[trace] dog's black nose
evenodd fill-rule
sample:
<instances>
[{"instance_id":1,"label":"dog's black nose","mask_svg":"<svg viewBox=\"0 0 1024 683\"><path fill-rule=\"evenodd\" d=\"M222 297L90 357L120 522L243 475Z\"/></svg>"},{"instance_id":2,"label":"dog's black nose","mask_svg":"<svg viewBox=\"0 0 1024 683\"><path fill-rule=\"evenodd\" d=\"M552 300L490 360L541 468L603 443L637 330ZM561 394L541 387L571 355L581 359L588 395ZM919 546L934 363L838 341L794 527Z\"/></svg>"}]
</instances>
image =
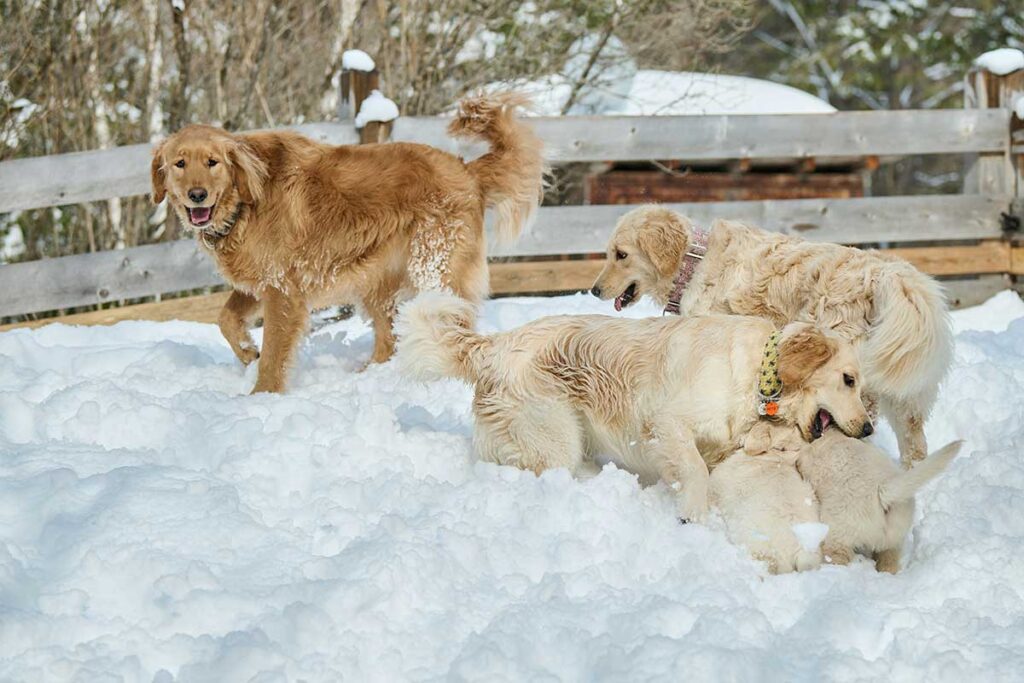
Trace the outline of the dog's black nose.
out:
<instances>
[{"instance_id":1,"label":"dog's black nose","mask_svg":"<svg viewBox=\"0 0 1024 683\"><path fill-rule=\"evenodd\" d=\"M590 291L592 295L597 296L595 297L600 297L601 293L601 289L599 286L595 285Z\"/></svg>"},{"instance_id":2,"label":"dog's black nose","mask_svg":"<svg viewBox=\"0 0 1024 683\"><path fill-rule=\"evenodd\" d=\"M197 203L201 203L207 198L208 194L206 190L202 188L193 188L188 191L188 196L193 202Z\"/></svg>"},{"instance_id":3,"label":"dog's black nose","mask_svg":"<svg viewBox=\"0 0 1024 683\"><path fill-rule=\"evenodd\" d=\"M865 438L873 434L873 427L871 422L865 422L862 429L861 434L861 438Z\"/></svg>"}]
</instances>

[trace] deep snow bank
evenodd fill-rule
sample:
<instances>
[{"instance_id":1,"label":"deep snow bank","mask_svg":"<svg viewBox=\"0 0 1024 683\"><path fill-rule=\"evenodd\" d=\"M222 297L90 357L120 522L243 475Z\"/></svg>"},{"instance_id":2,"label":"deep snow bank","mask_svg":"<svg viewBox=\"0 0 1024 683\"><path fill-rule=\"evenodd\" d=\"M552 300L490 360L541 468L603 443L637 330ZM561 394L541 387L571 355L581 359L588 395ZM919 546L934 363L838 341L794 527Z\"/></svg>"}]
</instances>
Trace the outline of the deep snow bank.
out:
<instances>
[{"instance_id":1,"label":"deep snow bank","mask_svg":"<svg viewBox=\"0 0 1024 683\"><path fill-rule=\"evenodd\" d=\"M470 449L469 389L455 382L420 385L401 379L390 365L354 373L371 351L367 326L355 320L322 328L305 343L289 396L246 396L255 372L242 370L214 326L182 323L125 323L109 328L51 327L0 334L0 680L228 681L437 679L775 679L1010 680L1024 672L1024 418L1024 322L1021 302L1007 293L986 307L958 315L957 360L927 432L933 447L962 436L969 444L948 473L923 492L903 574L877 575L866 562L797 576L769 577L715 526L678 525L667 488L640 489L631 475L611 468L583 483L557 471L541 476L474 462ZM581 296L488 302L484 328L508 328L548 313L607 312L611 306ZM892 451L895 441L885 428L877 438ZM655 314L654 308L636 308L629 315Z\"/></svg>"}]
</instances>

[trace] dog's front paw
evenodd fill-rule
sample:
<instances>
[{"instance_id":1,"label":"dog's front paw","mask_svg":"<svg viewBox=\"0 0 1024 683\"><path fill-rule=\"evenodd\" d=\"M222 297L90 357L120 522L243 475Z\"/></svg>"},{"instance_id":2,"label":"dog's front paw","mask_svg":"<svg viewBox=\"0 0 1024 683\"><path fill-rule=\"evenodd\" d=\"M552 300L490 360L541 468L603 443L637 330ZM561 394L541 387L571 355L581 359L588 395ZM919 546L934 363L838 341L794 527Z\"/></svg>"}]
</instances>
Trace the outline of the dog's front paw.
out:
<instances>
[{"instance_id":1,"label":"dog's front paw","mask_svg":"<svg viewBox=\"0 0 1024 683\"><path fill-rule=\"evenodd\" d=\"M260 351L254 344L248 343L242 343L236 351L236 355L243 365L247 366L260 358Z\"/></svg>"},{"instance_id":2,"label":"dog's front paw","mask_svg":"<svg viewBox=\"0 0 1024 683\"><path fill-rule=\"evenodd\" d=\"M708 513L708 501L706 491L689 491L685 490L681 495L678 506L678 515L681 522L686 523L703 523Z\"/></svg>"}]
</instances>

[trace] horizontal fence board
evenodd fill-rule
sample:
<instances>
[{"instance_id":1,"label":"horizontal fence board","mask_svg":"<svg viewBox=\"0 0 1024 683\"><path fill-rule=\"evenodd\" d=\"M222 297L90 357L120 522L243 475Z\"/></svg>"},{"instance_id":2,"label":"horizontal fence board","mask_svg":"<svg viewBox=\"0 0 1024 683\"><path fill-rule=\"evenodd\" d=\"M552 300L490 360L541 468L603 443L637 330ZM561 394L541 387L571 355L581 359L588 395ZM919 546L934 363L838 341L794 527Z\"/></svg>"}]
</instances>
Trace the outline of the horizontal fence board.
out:
<instances>
[{"instance_id":1,"label":"horizontal fence board","mask_svg":"<svg viewBox=\"0 0 1024 683\"><path fill-rule=\"evenodd\" d=\"M949 109L785 115L633 117L537 117L529 120L546 143L547 155L551 162L674 159L695 161L744 158L763 159L981 152L1005 152L1009 145L1009 109L956 110ZM0 213L149 193L149 145L142 144L103 150L0 162ZM392 139L425 143L466 155L478 154L484 147L459 143L445 136L446 119L439 117L414 117L395 120ZM292 127L314 138L332 144L353 144L359 136L349 123L327 122Z\"/></svg>"},{"instance_id":2,"label":"horizontal fence board","mask_svg":"<svg viewBox=\"0 0 1024 683\"><path fill-rule=\"evenodd\" d=\"M86 305L90 305L223 284L211 258L201 252L193 239L109 251L11 264L0 266L0 315L37 312Z\"/></svg>"},{"instance_id":3,"label":"horizontal fence board","mask_svg":"<svg viewBox=\"0 0 1024 683\"><path fill-rule=\"evenodd\" d=\"M101 150L12 160L0 162L0 213L146 194L150 192L150 166L152 146L147 143ZM349 124L335 123L314 123L291 128L316 139L332 144L358 144L358 134Z\"/></svg>"},{"instance_id":4,"label":"horizontal fence board","mask_svg":"<svg viewBox=\"0 0 1024 683\"><path fill-rule=\"evenodd\" d=\"M841 199L781 200L671 204L662 205L688 216L699 225L707 227L717 218L736 220L769 230L797 236L814 241L829 241L847 244L984 239L1001 237L1000 213L1008 210L1010 197L988 197L980 195L930 195L918 196ZM592 205L542 208L530 233L522 236L517 243L505 246L493 245L491 251L492 256L532 256L558 254L596 253L605 251L607 241L618 218L636 207L628 205Z\"/></svg>"},{"instance_id":5,"label":"horizontal fence board","mask_svg":"<svg viewBox=\"0 0 1024 683\"><path fill-rule=\"evenodd\" d=\"M783 159L813 157L886 156L973 152L1005 152L1009 145L1009 111L1001 109L960 110L956 109L850 112L823 114L620 117L610 116L538 117L528 119L545 143L548 159L553 162L640 161L655 159L682 159L690 161L734 159ZM458 154L461 145L446 136L447 119L432 117L412 117L395 120L391 140L426 143Z\"/></svg>"},{"instance_id":6,"label":"horizontal fence board","mask_svg":"<svg viewBox=\"0 0 1024 683\"><path fill-rule=\"evenodd\" d=\"M16 329L32 329L55 323L70 325L109 325L128 320L166 321L179 320L213 324L217 322L220 311L229 296L227 291L212 294L178 298L157 302L139 304L39 320L0 325L0 332ZM602 264L600 261L556 261L512 264L491 264L491 278L494 295L527 295L539 293L584 291L590 286ZM980 304L1002 290L1014 287L1007 275L991 275L943 281L942 285L952 308L960 308Z\"/></svg>"},{"instance_id":7,"label":"horizontal fence board","mask_svg":"<svg viewBox=\"0 0 1024 683\"><path fill-rule=\"evenodd\" d=\"M690 215L699 224L708 225L715 217L727 217L814 240L859 243L982 239L1000 237L999 212L1005 210L1010 200L972 195L713 203L666 205ZM199 288L222 283L210 258L201 252L193 240L185 240L119 250L0 266L0 316L39 312ZM616 219L634 206L545 207L539 211L537 225L515 245L492 248L492 256L533 256L603 252Z\"/></svg>"}]
</instances>

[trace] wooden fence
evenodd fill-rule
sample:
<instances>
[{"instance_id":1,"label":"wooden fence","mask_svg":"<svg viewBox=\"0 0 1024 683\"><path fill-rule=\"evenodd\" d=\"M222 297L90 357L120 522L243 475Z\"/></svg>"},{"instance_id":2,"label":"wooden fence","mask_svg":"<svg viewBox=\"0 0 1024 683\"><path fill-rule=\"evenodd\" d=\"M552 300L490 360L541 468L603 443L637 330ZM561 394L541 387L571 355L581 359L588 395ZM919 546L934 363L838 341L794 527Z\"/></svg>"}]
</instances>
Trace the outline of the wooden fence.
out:
<instances>
[{"instance_id":1,"label":"wooden fence","mask_svg":"<svg viewBox=\"0 0 1024 683\"><path fill-rule=\"evenodd\" d=\"M1004 104L1014 89L1024 91L1024 72L1001 79L983 72L972 75L972 107L959 110L916 110L797 115L531 118L552 163L679 159L694 160L800 160L841 157L964 154L974 159L963 194L808 200L722 202L671 205L703 225L718 217L742 220L769 229L810 239L857 245L881 245L929 273L949 279L947 286L956 302L974 303L1011 284L1012 276L1024 274L1024 251L1006 229L1021 212L1022 175L1021 156L1024 146L1020 122ZM0 317L45 312L223 285L209 257L190 240L0 266ZM625 205L541 207L535 228L512 247L492 247L491 282L496 295L586 290L602 264L598 260L564 257L600 253L617 218L633 207ZM149 193L149 145L136 145L106 150L0 162L0 213ZM294 128L316 139L335 144L356 144L368 138L421 142L465 154L445 133L446 119L408 117L358 132L350 122L311 124ZM214 320L223 293L44 319L22 326L49 322L106 323L128 318Z\"/></svg>"}]
</instances>

